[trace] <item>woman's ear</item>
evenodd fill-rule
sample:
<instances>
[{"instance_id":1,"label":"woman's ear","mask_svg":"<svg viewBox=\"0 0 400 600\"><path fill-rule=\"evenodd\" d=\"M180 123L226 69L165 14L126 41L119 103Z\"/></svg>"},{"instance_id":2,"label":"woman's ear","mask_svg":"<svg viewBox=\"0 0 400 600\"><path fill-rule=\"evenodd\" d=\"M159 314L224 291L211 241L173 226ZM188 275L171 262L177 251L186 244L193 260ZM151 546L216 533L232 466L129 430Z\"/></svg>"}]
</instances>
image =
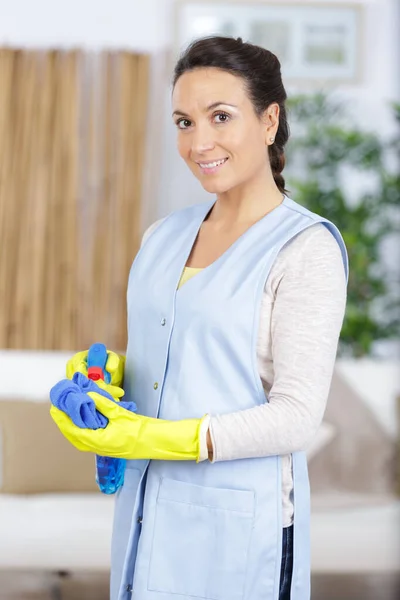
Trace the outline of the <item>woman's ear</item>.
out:
<instances>
[{"instance_id":1,"label":"woman's ear","mask_svg":"<svg viewBox=\"0 0 400 600\"><path fill-rule=\"evenodd\" d=\"M265 111L263 115L263 122L265 126L265 145L271 145L271 140L275 140L276 135L279 125L279 120L280 108L278 103L271 103Z\"/></svg>"}]
</instances>

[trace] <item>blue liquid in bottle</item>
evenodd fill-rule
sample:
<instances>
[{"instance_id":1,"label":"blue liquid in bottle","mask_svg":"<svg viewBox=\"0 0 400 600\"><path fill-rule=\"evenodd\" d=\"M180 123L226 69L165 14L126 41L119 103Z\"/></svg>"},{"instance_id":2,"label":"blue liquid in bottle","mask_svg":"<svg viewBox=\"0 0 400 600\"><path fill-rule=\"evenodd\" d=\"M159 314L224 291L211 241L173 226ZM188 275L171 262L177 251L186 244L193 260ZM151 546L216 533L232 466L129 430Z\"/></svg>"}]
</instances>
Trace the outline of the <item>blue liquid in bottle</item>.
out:
<instances>
[{"instance_id":1,"label":"blue liquid in bottle","mask_svg":"<svg viewBox=\"0 0 400 600\"><path fill-rule=\"evenodd\" d=\"M96 455L96 482L101 492L105 494L113 494L124 484L124 475L126 463L126 459L107 457Z\"/></svg>"},{"instance_id":2,"label":"blue liquid in bottle","mask_svg":"<svg viewBox=\"0 0 400 600\"><path fill-rule=\"evenodd\" d=\"M126 463L126 459L107 457L96 455L96 482L101 492L107 494L113 494L124 484L124 475ZM105 344L96 343L91 346L88 352L87 367L88 365L88 377L95 381L102 377L108 384L110 377L105 368L108 356Z\"/></svg>"}]
</instances>

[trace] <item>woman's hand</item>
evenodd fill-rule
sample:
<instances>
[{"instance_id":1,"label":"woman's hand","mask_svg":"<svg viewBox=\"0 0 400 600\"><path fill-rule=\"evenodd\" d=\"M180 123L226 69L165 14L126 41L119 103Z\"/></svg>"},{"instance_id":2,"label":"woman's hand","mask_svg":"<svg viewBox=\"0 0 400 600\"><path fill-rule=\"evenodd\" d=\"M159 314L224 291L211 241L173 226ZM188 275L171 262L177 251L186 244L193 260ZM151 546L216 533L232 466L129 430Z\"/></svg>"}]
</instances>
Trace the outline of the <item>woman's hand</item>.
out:
<instances>
[{"instance_id":1,"label":"woman's hand","mask_svg":"<svg viewBox=\"0 0 400 600\"><path fill-rule=\"evenodd\" d=\"M112 397L118 400L123 397L125 392L122 388L123 384L125 363L125 357L116 353L111 351L107 351L108 358L105 368L106 371L109 375L109 381L97 380L96 384L101 388L108 392ZM66 375L68 379L72 379L73 375L77 372L84 374L87 378L88 374L87 360L88 354L88 350L76 353L68 362L66 369Z\"/></svg>"},{"instance_id":2,"label":"woman's hand","mask_svg":"<svg viewBox=\"0 0 400 600\"><path fill-rule=\"evenodd\" d=\"M108 419L107 427L94 430L78 428L67 415L52 405L50 414L62 433L78 450L111 457L131 459L186 460L198 460L200 452L200 428L202 419L190 419L178 421L169 421L141 416L126 410L123 406L108 399L95 392L89 392L88 396L94 401L97 410Z\"/></svg>"}]
</instances>

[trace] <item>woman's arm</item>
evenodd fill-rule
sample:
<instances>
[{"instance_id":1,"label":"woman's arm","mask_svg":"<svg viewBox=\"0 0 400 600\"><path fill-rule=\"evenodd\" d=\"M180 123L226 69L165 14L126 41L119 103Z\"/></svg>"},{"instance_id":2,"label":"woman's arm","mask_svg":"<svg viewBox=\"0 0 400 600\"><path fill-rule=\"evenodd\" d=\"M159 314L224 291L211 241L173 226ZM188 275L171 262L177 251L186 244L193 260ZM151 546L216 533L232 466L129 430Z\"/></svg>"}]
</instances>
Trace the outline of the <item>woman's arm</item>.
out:
<instances>
[{"instance_id":1,"label":"woman's arm","mask_svg":"<svg viewBox=\"0 0 400 600\"><path fill-rule=\"evenodd\" d=\"M309 445L316 433L324 414L336 356L338 340L343 320L346 301L346 281L340 248L333 236L324 226L318 225L299 234L283 251L285 255L282 274L273 272L277 265L277 260L269 276L275 284L271 323L271 345L274 375L268 403L247 410L221 415L211 416L208 430L203 432L201 456L217 461L273 455L284 455L303 449ZM282 269L282 262L277 268Z\"/></svg>"}]
</instances>

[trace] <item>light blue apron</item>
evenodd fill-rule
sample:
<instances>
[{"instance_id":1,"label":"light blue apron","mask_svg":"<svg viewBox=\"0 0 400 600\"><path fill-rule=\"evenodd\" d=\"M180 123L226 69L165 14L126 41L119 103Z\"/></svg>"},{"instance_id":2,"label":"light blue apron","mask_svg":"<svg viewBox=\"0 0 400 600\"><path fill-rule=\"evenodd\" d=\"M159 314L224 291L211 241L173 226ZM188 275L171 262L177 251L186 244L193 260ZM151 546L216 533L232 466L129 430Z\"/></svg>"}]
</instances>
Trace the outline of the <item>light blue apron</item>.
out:
<instances>
[{"instance_id":1,"label":"light blue apron","mask_svg":"<svg viewBox=\"0 0 400 600\"><path fill-rule=\"evenodd\" d=\"M136 257L130 273L128 291L128 343L125 382L126 398L137 403L139 414L175 420L244 410L263 404L267 400L257 369L256 345L261 301L265 282L278 253L286 243L303 230L320 222L325 224L340 245L347 274L347 254L342 238L334 225L285 197L283 203L251 227L217 260L177 290L179 280L199 229L214 202L194 206L170 214L150 236ZM128 461L124 486L117 494L112 545L111 600L274 600L278 599L282 548L281 460L278 456L213 463L206 462ZM294 526L294 561L291 600L310 600L309 486L305 454L300 452L293 455L295 521Z\"/></svg>"}]
</instances>

